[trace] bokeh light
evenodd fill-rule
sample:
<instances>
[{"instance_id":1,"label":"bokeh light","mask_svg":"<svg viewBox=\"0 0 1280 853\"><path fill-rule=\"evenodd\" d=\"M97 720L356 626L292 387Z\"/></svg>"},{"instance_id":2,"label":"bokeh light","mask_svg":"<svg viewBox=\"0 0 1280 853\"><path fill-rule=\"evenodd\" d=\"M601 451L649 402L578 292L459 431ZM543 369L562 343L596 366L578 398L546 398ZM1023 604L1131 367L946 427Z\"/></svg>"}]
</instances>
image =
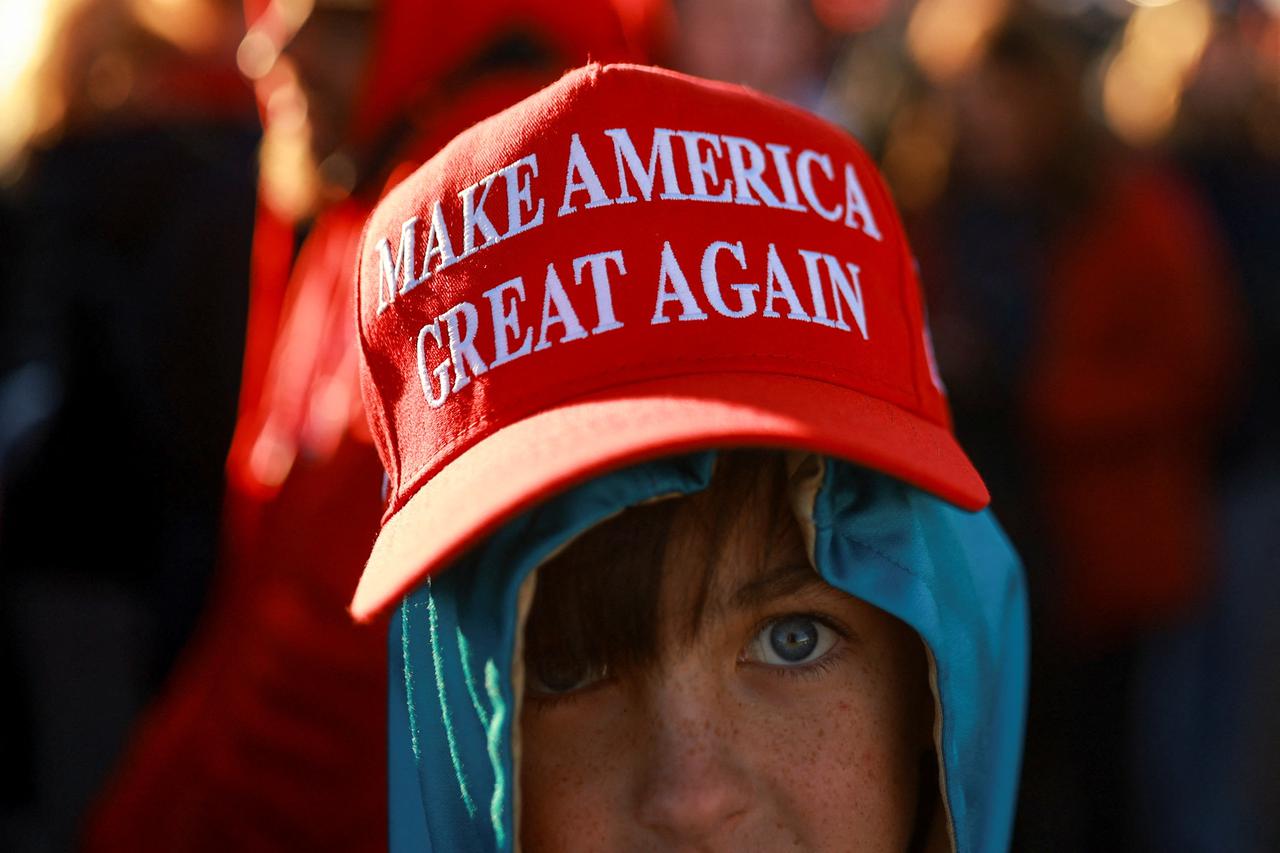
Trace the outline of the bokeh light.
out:
<instances>
[{"instance_id":1,"label":"bokeh light","mask_svg":"<svg viewBox=\"0 0 1280 853\"><path fill-rule=\"evenodd\" d=\"M1136 146L1150 145L1162 138L1170 129L1176 117L1183 89L1205 48L1213 28L1213 12L1206 0L1174 0L1160 3L1144 0L1128 21L1118 47L1104 64L1102 91L1102 107L1107 124L1125 141Z\"/></svg>"},{"instance_id":2,"label":"bokeh light","mask_svg":"<svg viewBox=\"0 0 1280 853\"><path fill-rule=\"evenodd\" d=\"M921 0L915 8L910 18L906 35L908 48L913 58L925 74L935 83L942 83L955 78L972 62L984 38L1004 15L1009 4L1008 0Z\"/></svg>"},{"instance_id":3,"label":"bokeh light","mask_svg":"<svg viewBox=\"0 0 1280 853\"><path fill-rule=\"evenodd\" d=\"M50 0L0 0L0 116L5 117L0 123L0 171L6 171L17 151L31 134L38 120L38 100L33 94L34 61L42 52L47 33L51 30L55 9Z\"/></svg>"}]
</instances>

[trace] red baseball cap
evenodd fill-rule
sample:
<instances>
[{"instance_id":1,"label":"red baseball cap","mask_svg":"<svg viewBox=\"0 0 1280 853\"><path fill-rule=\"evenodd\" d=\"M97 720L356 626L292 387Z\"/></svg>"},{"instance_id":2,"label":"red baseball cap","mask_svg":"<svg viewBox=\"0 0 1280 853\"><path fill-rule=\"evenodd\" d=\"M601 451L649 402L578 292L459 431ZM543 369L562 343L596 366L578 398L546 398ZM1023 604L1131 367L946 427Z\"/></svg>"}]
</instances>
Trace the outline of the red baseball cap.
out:
<instances>
[{"instance_id":1,"label":"red baseball cap","mask_svg":"<svg viewBox=\"0 0 1280 853\"><path fill-rule=\"evenodd\" d=\"M746 89L637 65L590 65L463 133L386 197L367 222L357 272L362 384L372 429L389 479L389 506L350 609L367 620L513 515L577 481L629 463L682 451L737 445L793 446L841 457L890 474L969 510L987 505L987 490L952 434L946 402L932 360L920 289L899 218L871 159L845 132L819 118Z\"/></svg>"}]
</instances>

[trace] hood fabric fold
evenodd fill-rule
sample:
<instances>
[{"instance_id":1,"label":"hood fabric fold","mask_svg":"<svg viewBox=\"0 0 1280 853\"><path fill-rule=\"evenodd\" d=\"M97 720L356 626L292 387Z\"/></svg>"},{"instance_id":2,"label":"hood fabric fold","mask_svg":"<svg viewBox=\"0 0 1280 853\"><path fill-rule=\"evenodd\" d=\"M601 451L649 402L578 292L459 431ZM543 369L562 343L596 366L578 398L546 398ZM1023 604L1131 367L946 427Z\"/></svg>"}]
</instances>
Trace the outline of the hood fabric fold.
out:
<instances>
[{"instance_id":1,"label":"hood fabric fold","mask_svg":"<svg viewBox=\"0 0 1280 853\"><path fill-rule=\"evenodd\" d=\"M524 582L534 570L586 530L636 504L706 489L718 454L705 451L638 465L593 479L513 519L451 567L405 596L389 630L389 753L391 850L483 853L518 849L518 719L522 682L520 640L532 586ZM960 853L995 853L1009 849L1024 727L1029 642L1024 582L1019 560L989 510L971 514L892 478L831 458L816 459L814 488L793 496L815 566L826 582L899 618L917 632L928 649L936 707L935 744L953 848Z\"/></svg>"}]
</instances>

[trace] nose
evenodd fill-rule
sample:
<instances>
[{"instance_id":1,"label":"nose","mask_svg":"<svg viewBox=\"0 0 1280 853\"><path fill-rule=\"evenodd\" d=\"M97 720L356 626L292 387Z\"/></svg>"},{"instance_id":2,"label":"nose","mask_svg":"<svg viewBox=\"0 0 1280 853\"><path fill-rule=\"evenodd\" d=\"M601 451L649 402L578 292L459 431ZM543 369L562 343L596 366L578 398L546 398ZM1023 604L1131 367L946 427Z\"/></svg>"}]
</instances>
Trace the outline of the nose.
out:
<instances>
[{"instance_id":1,"label":"nose","mask_svg":"<svg viewBox=\"0 0 1280 853\"><path fill-rule=\"evenodd\" d=\"M749 810L752 800L750 779L735 743L736 728L728 697L714 687L690 685L687 681L672 678L651 687L647 724L650 731L638 791L638 821L661 842L662 849L720 849Z\"/></svg>"}]
</instances>

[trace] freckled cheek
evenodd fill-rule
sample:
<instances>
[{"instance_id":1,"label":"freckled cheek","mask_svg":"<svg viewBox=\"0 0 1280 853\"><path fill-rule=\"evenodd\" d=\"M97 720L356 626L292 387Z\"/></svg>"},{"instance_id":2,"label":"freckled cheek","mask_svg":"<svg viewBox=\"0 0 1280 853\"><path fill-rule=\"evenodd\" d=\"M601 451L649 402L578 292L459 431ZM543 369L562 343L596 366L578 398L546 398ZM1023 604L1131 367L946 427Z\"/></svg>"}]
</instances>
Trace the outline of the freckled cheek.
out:
<instances>
[{"instance_id":1,"label":"freckled cheek","mask_svg":"<svg viewBox=\"0 0 1280 853\"><path fill-rule=\"evenodd\" d=\"M611 717L551 709L541 714L526 713L522 720L521 768L521 847L528 853L609 849L625 799L626 756L636 752L635 744L627 745L627 727L610 723Z\"/></svg>"},{"instance_id":2,"label":"freckled cheek","mask_svg":"<svg viewBox=\"0 0 1280 853\"><path fill-rule=\"evenodd\" d=\"M767 805L779 820L816 850L847 850L850 837L866 841L857 850L901 850L905 845L915 805L912 776L915 759L901 737L891 703L864 685L849 683L836 686L827 683L822 690L801 689L780 701L758 702L736 728L740 732L752 734L741 741L742 754L761 791L772 801Z\"/></svg>"}]
</instances>

